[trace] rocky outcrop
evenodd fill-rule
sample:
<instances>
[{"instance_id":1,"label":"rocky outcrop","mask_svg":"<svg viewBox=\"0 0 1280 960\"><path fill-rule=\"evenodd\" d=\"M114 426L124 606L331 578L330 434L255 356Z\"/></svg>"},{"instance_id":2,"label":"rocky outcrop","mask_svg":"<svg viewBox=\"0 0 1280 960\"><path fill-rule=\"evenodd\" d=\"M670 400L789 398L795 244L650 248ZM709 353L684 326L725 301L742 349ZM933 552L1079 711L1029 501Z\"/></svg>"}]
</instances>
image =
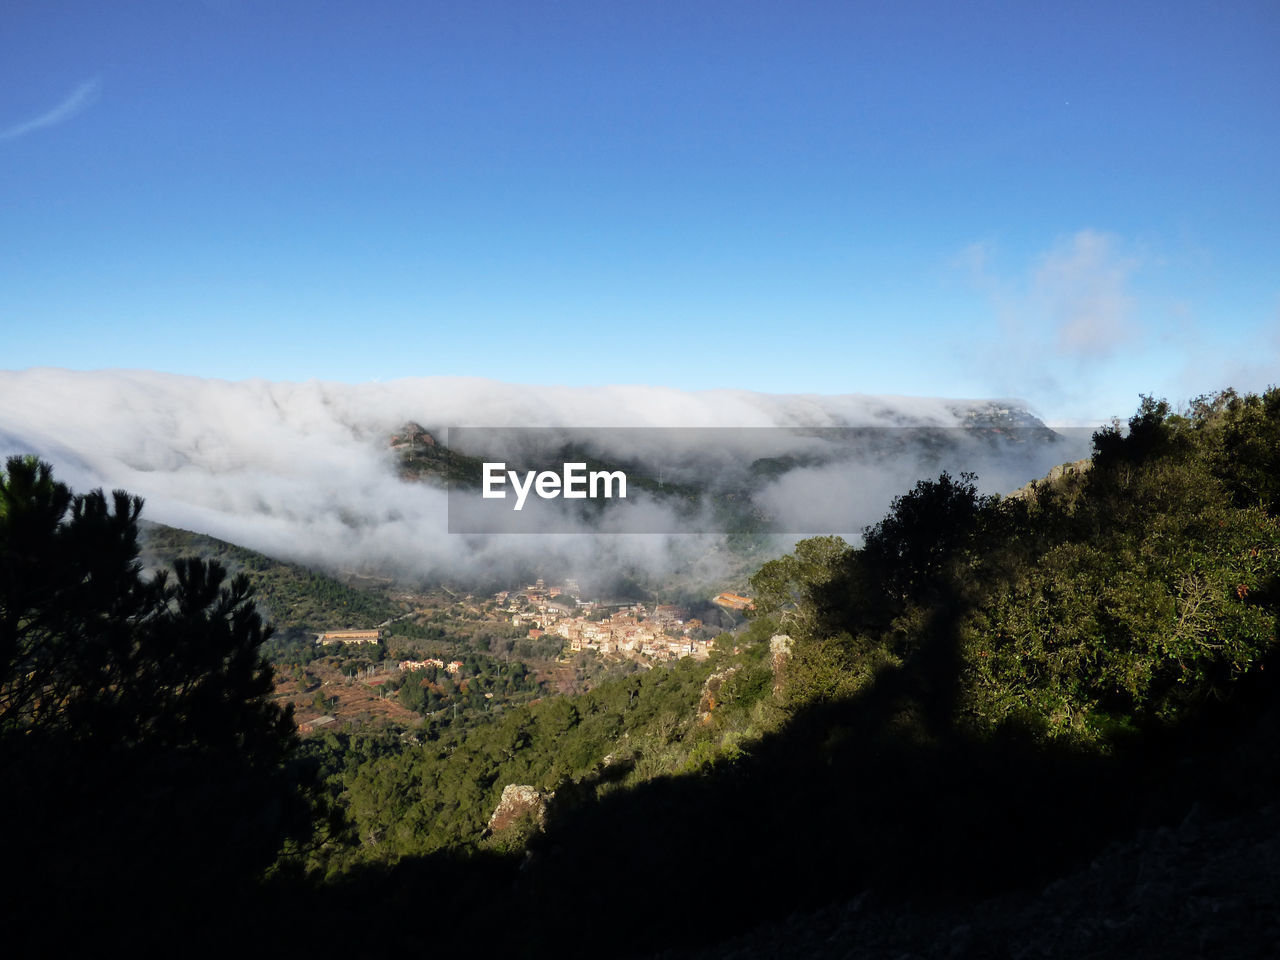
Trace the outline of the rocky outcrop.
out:
<instances>
[{"instance_id":1,"label":"rocky outcrop","mask_svg":"<svg viewBox=\"0 0 1280 960\"><path fill-rule=\"evenodd\" d=\"M488 828L491 834L505 833L514 829L544 829L546 822L547 808L554 795L554 791L542 791L530 785L509 784L505 786L499 802L489 821Z\"/></svg>"},{"instance_id":2,"label":"rocky outcrop","mask_svg":"<svg viewBox=\"0 0 1280 960\"><path fill-rule=\"evenodd\" d=\"M711 716L719 699L720 690L724 683L738 671L738 666L731 666L722 671L711 674L704 683L702 692L698 706L698 720L705 723L710 721Z\"/></svg>"},{"instance_id":3,"label":"rocky outcrop","mask_svg":"<svg viewBox=\"0 0 1280 960\"><path fill-rule=\"evenodd\" d=\"M1050 469L1043 479L1035 480L1008 494L1005 499L1025 499L1034 500L1040 491L1058 484L1066 478L1075 479L1082 478L1084 474L1088 472L1092 464L1091 458L1061 464Z\"/></svg>"},{"instance_id":4,"label":"rocky outcrop","mask_svg":"<svg viewBox=\"0 0 1280 960\"><path fill-rule=\"evenodd\" d=\"M771 637L770 644L771 665L773 673L773 691L775 695L779 695L784 685L786 665L790 658L793 646L792 638L788 635L776 634Z\"/></svg>"},{"instance_id":5,"label":"rocky outcrop","mask_svg":"<svg viewBox=\"0 0 1280 960\"><path fill-rule=\"evenodd\" d=\"M436 446L436 440L425 428L415 422L407 422L390 439L390 447L394 449L419 448L432 447Z\"/></svg>"}]
</instances>

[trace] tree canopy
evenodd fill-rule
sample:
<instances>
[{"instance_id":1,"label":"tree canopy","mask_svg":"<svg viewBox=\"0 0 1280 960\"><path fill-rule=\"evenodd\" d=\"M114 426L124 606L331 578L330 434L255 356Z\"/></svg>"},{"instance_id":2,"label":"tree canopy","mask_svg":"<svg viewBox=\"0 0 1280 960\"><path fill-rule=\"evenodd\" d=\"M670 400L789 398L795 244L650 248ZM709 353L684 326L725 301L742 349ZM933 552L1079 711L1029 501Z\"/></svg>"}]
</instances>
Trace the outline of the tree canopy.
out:
<instances>
[{"instance_id":1,"label":"tree canopy","mask_svg":"<svg viewBox=\"0 0 1280 960\"><path fill-rule=\"evenodd\" d=\"M166 904L191 902L201 890L249 882L272 862L284 840L309 828L309 799L291 762L297 738L290 711L271 703L272 674L258 650L270 632L253 606L251 585L242 575L228 582L220 564L183 557L172 570L147 575L138 559L137 525L143 501L122 491L75 494L36 458L12 457L0 474L0 766L8 824L22 824L0 839L0 862L22 877L25 894L9 906L38 911L49 888L89 893L100 903L110 890L153 894Z\"/></svg>"},{"instance_id":2,"label":"tree canopy","mask_svg":"<svg viewBox=\"0 0 1280 960\"><path fill-rule=\"evenodd\" d=\"M1280 390L1260 396L1227 392L1199 399L1182 415L1165 402L1145 398L1126 428L1108 427L1095 434L1093 458L1015 498L979 497L971 476L923 481L896 499L887 517L866 530L862 547L838 550L828 537L799 543L793 555L766 565L753 581L762 611L781 614L800 641L793 677L832 675L860 684L879 665L892 664L923 704L947 711L947 721L990 729L1015 721L1050 737L1066 736L1104 745L1116 730L1170 723L1207 701L1224 699L1241 678L1260 670L1276 645L1280 538L1275 477L1280 476Z\"/></svg>"}]
</instances>

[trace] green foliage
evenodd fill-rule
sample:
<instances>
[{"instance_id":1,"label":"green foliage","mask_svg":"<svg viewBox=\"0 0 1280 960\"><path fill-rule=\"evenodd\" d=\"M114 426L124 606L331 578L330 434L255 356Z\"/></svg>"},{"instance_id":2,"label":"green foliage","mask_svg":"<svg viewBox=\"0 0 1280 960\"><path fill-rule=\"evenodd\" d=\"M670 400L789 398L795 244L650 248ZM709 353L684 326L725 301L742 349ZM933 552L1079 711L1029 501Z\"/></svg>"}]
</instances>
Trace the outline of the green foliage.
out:
<instances>
[{"instance_id":1,"label":"green foliage","mask_svg":"<svg viewBox=\"0 0 1280 960\"><path fill-rule=\"evenodd\" d=\"M1273 388L1261 396L1250 394L1242 397L1230 390L1211 398L1201 397L1193 404L1194 420L1203 434L1210 464L1215 475L1221 478L1238 506L1259 506L1273 516L1280 512L1280 390Z\"/></svg>"},{"instance_id":2,"label":"green foliage","mask_svg":"<svg viewBox=\"0 0 1280 960\"><path fill-rule=\"evenodd\" d=\"M282 562L215 538L157 524L146 524L142 536L143 553L152 563L169 564L178 556L196 554L219 563L229 570L250 575L255 584L255 600L264 616L281 627L300 627L315 631L328 629L369 628L398 616L398 607L380 593L348 586L335 579L297 564ZM273 656L274 662L300 662L288 659L280 660ZM267 653L276 654L276 650L269 647Z\"/></svg>"},{"instance_id":3,"label":"green foliage","mask_svg":"<svg viewBox=\"0 0 1280 960\"><path fill-rule=\"evenodd\" d=\"M568 901L606 915L608 905L652 891L679 861L755 878L762 897L745 899L731 884L711 884L707 896L722 908L751 912L761 898L788 896L799 878L847 874L856 890L882 883L913 892L922 882L953 893L976 880L992 888L1013 875L1040 883L1043 864L1061 865L1130 825L1135 810L1161 803L1182 762L1204 764L1233 708L1261 703L1277 640L1280 559L1275 480L1280 401L1273 390L1263 397L1220 395L1179 414L1147 398L1127 428L1098 431L1093 458L1017 498L982 497L972 477L943 474L902 494L856 549L836 538L815 538L763 566L751 583L758 607L745 629L721 636L709 662L686 661L602 682L587 693L467 711L489 676L505 682L472 648L466 688L428 672L404 677L404 702L460 706L424 721L420 743L316 746L328 788L346 811L348 834L313 863L333 872L446 852L476 863L486 853L530 851L513 890L537 900L524 915L542 920ZM545 834L531 821L500 837L487 837L487 821L507 783L555 792ZM1239 749L1267 777L1271 738ZM815 896L830 896L829 880L814 880ZM1188 746L1201 729L1210 749ZM1208 778L1216 793L1231 778Z\"/></svg>"},{"instance_id":4,"label":"green foliage","mask_svg":"<svg viewBox=\"0 0 1280 960\"><path fill-rule=\"evenodd\" d=\"M848 545L842 538L835 536L809 538L797 544L794 553L765 563L750 580L758 614L778 614L783 625L798 620L803 627L811 626L807 618L813 612L811 604L806 602L813 597L815 589L836 576L836 562L847 553Z\"/></svg>"},{"instance_id":5,"label":"green foliage","mask_svg":"<svg viewBox=\"0 0 1280 960\"><path fill-rule=\"evenodd\" d=\"M589 797L658 776L701 767L717 758L742 755L743 736L761 733L758 705L772 695L769 665L758 658L724 690L724 700L711 727L696 720L696 709L711 665L686 659L669 666L605 683L581 695L546 699L489 716L484 722L440 729L438 740L346 769L343 795L357 842L334 855L339 863L354 859L388 860L450 848L478 849L485 841L487 820L506 785L516 783L556 791L559 805L585 802ZM510 847L511 834L502 839Z\"/></svg>"},{"instance_id":6,"label":"green foliage","mask_svg":"<svg viewBox=\"0 0 1280 960\"><path fill-rule=\"evenodd\" d=\"M974 566L981 551L990 543L988 527L992 526L995 499L978 497L973 474L962 474L958 481L944 471L936 481L920 481L912 491L894 499L889 515L866 531L859 559L876 590L894 613L913 603L927 603L937 598L949 576L954 576L953 566L962 571Z\"/></svg>"},{"instance_id":7,"label":"green foliage","mask_svg":"<svg viewBox=\"0 0 1280 960\"><path fill-rule=\"evenodd\" d=\"M883 645L865 636L843 632L832 637L805 637L796 640L787 666L783 702L787 710L794 711L816 704L844 701L856 694L884 668L901 666L902 660Z\"/></svg>"},{"instance_id":8,"label":"green foliage","mask_svg":"<svg viewBox=\"0 0 1280 960\"><path fill-rule=\"evenodd\" d=\"M1228 394L1198 401L1186 415L1173 415L1168 404L1146 398L1124 432L1114 427L1097 432L1091 470L1039 486L1029 501L979 497L971 476L924 481L895 501L889 515L866 531L864 547L837 551L828 537L797 544L795 555L766 565L753 583L768 609L780 611L796 641L785 694L791 707L848 697L886 670L926 716L992 730L1012 721L1048 736L1065 736L1106 745L1113 733L1171 723L1210 700L1225 698L1244 675L1259 668L1275 645L1280 532L1274 510L1280 451L1280 395L1274 389L1262 397Z\"/></svg>"},{"instance_id":9,"label":"green foliage","mask_svg":"<svg viewBox=\"0 0 1280 960\"><path fill-rule=\"evenodd\" d=\"M1031 712L1047 730L1096 737L1118 717L1137 724L1174 720L1194 704L1227 696L1232 685L1262 662L1277 638L1273 584L1280 566L1280 525L1261 505L1242 506L1233 492L1238 476L1209 446L1221 427L1211 409L1190 420L1170 417L1166 405L1145 405L1125 438L1112 431L1102 434L1084 499L1065 526L1073 531L1034 557L1034 563L996 584L975 620L967 656L974 686L973 709L988 720Z\"/></svg>"},{"instance_id":10,"label":"green foliage","mask_svg":"<svg viewBox=\"0 0 1280 960\"><path fill-rule=\"evenodd\" d=\"M384 689L397 692L398 701L407 708L426 716L456 708L462 711L457 722L464 724L475 722L475 714L515 703L528 701L541 690L542 686L535 675L523 661L508 662L484 654L467 653L462 660L461 682L457 683L449 673L434 666L406 672L389 678Z\"/></svg>"}]
</instances>

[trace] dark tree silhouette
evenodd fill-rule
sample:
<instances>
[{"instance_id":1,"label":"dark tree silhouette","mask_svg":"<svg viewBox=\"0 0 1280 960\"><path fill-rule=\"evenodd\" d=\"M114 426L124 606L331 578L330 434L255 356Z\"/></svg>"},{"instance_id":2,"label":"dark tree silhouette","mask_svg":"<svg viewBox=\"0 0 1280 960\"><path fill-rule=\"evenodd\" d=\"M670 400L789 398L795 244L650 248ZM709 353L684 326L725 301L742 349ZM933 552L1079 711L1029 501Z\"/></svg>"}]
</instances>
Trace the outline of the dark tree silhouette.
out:
<instances>
[{"instance_id":1,"label":"dark tree silhouette","mask_svg":"<svg viewBox=\"0 0 1280 960\"><path fill-rule=\"evenodd\" d=\"M171 578L165 571L147 578L137 557L137 522L143 501L122 492L73 494L42 461L14 456L0 475L0 773L6 829L0 837L0 863L17 895L6 905L30 918L49 908L50 894L83 895L104 915L117 916L125 898L131 914L142 908L174 920L203 899L248 890L290 836L305 836L310 820L309 791L291 761L297 738L290 712L271 703L272 675L258 649L270 632L252 605L252 590L243 575L229 582L218 563L179 559Z\"/></svg>"}]
</instances>

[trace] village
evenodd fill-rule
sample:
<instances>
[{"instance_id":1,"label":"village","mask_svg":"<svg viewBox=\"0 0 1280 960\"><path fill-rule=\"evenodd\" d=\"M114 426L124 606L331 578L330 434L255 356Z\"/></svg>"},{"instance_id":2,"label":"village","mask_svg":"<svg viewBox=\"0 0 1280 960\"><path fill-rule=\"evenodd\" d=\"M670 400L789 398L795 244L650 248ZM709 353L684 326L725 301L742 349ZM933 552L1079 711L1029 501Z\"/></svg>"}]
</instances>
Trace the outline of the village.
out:
<instances>
[{"instance_id":1,"label":"village","mask_svg":"<svg viewBox=\"0 0 1280 960\"><path fill-rule=\"evenodd\" d=\"M721 625L706 623L680 605L630 600L583 599L576 580L552 586L541 579L524 587L499 591L486 599L468 595L454 599L461 611L450 624L474 624L472 639L415 639L395 626L415 613L371 627L328 630L311 636L319 656L292 669L289 679L281 677L278 695L293 702L303 734L354 719L406 722L425 705L415 703L414 692L402 696L403 677L421 671L424 703L463 703L510 696L504 672L514 660L531 664L527 682L560 685L575 676L570 664L585 653L616 664L628 661L642 668L687 657L702 661L710 655ZM752 609L751 598L725 591L709 602L732 615ZM374 648L367 656L357 651L365 646ZM516 696L526 694L522 678Z\"/></svg>"},{"instance_id":2,"label":"village","mask_svg":"<svg viewBox=\"0 0 1280 960\"><path fill-rule=\"evenodd\" d=\"M493 597L502 610L510 614L514 625L528 627L531 639L553 634L567 640L567 652L593 651L603 656L635 659L644 663L690 657L701 660L708 656L714 644L702 620L690 616L688 610L672 604L616 603L581 599L577 581L569 579L561 586L548 586L542 578L518 591L501 591ZM742 611L750 607L751 599L723 592L712 601L725 609Z\"/></svg>"},{"instance_id":3,"label":"village","mask_svg":"<svg viewBox=\"0 0 1280 960\"><path fill-rule=\"evenodd\" d=\"M512 626L527 628L528 639L556 636L567 642L563 653L594 651L602 655L655 661L669 660L687 656L705 660L713 644L703 621L690 615L688 610L676 605L581 600L577 582L571 579L560 586L549 586L540 579L522 589L500 591L491 598L500 616L509 616ZM383 628L334 630L321 633L314 638L319 646L376 644L385 636ZM712 601L725 610L742 611L752 606L749 598L723 592ZM416 669L430 665L455 674L460 664L431 659L421 661L405 660L400 669Z\"/></svg>"}]
</instances>

